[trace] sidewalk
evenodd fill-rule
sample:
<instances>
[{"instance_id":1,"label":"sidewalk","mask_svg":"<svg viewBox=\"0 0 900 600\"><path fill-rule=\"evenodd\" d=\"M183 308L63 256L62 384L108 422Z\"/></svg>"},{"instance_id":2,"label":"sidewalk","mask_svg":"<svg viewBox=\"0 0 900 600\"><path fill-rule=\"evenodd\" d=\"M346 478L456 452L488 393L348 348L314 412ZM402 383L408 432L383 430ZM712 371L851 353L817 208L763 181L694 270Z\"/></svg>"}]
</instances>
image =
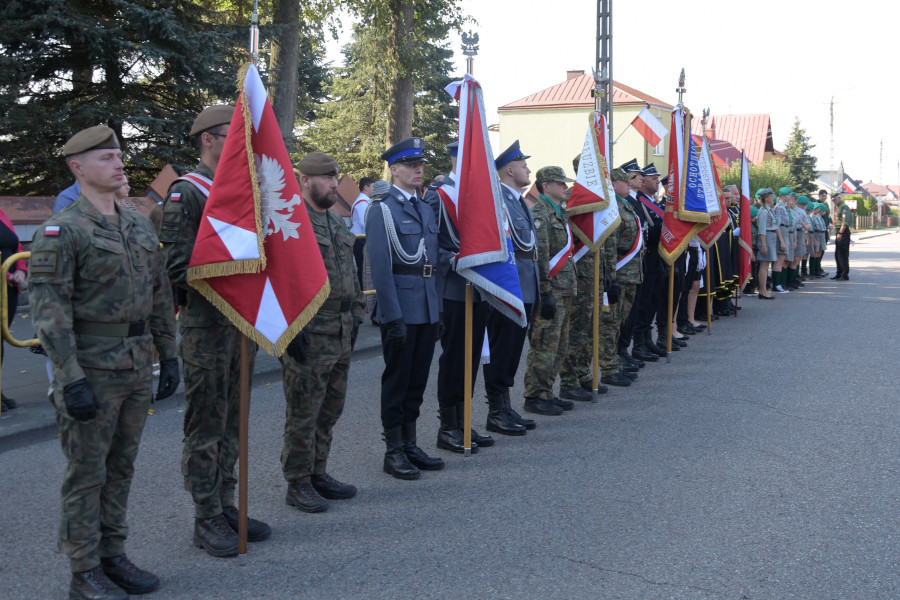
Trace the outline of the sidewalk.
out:
<instances>
[{"instance_id":1,"label":"sidewalk","mask_svg":"<svg viewBox=\"0 0 900 600\"><path fill-rule=\"evenodd\" d=\"M55 437L57 433L55 410L48 400L47 357L31 353L28 349L5 345L1 384L3 393L18 402L18 408L0 413L0 453L21 446ZM261 349L257 354L252 387L266 384L266 380L280 379L281 366L279 361ZM361 326L354 354L354 360L364 354L381 354L380 329L371 325L368 320ZM26 340L34 337L29 308L20 307L16 318L10 328L14 339ZM173 396L153 405L153 409L165 409L184 405L183 383ZM154 377L154 392L159 381Z\"/></svg>"}]
</instances>

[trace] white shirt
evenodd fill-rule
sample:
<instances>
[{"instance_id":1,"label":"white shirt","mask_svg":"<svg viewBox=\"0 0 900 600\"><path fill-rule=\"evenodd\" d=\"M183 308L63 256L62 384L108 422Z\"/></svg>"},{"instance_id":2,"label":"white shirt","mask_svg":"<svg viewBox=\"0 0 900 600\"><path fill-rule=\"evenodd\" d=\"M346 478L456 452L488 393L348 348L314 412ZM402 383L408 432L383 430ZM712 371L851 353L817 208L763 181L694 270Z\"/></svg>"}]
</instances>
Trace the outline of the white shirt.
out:
<instances>
[{"instance_id":1,"label":"white shirt","mask_svg":"<svg viewBox=\"0 0 900 600\"><path fill-rule=\"evenodd\" d=\"M350 232L356 235L365 234L365 220L366 212L371 202L370 197L361 192L355 201L352 207Z\"/></svg>"}]
</instances>

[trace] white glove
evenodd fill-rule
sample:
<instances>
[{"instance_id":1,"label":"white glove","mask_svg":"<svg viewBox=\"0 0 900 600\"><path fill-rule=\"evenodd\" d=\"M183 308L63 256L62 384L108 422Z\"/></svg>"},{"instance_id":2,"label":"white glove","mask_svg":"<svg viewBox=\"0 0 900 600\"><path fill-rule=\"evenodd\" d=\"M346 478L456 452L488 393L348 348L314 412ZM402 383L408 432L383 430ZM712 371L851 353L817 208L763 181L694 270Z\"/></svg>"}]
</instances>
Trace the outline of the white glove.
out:
<instances>
[{"instance_id":1,"label":"white glove","mask_svg":"<svg viewBox=\"0 0 900 600\"><path fill-rule=\"evenodd\" d=\"M740 227L736 227L738 228L734 228L733 232L733 236L736 237L740 237L740 233L741 231Z\"/></svg>"},{"instance_id":2,"label":"white glove","mask_svg":"<svg viewBox=\"0 0 900 600\"><path fill-rule=\"evenodd\" d=\"M705 269L707 262L707 257L705 251L701 250L699 254L698 264L697 271L701 271Z\"/></svg>"}]
</instances>

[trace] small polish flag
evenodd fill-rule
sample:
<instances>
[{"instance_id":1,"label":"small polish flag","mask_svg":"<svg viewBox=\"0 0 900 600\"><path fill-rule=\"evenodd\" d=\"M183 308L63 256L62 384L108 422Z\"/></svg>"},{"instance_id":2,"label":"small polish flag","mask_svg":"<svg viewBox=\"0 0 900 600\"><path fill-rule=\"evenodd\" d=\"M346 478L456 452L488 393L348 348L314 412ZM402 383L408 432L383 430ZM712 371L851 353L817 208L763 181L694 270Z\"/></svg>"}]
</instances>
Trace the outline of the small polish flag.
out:
<instances>
[{"instance_id":1,"label":"small polish flag","mask_svg":"<svg viewBox=\"0 0 900 600\"><path fill-rule=\"evenodd\" d=\"M668 132L663 123L645 106L641 112L634 119L631 124L644 138L651 146L657 146Z\"/></svg>"},{"instance_id":2,"label":"small polish flag","mask_svg":"<svg viewBox=\"0 0 900 600\"><path fill-rule=\"evenodd\" d=\"M175 193L170 194L169 199L170 201L175 202L180 202L180 198L181 194L179 192L175 192Z\"/></svg>"},{"instance_id":3,"label":"small polish flag","mask_svg":"<svg viewBox=\"0 0 900 600\"><path fill-rule=\"evenodd\" d=\"M46 226L44 230L44 236L59 236L60 230L59 226Z\"/></svg>"},{"instance_id":4,"label":"small polish flag","mask_svg":"<svg viewBox=\"0 0 900 600\"><path fill-rule=\"evenodd\" d=\"M842 183L842 187L846 193L853 193L859 189L855 181L848 177L845 177L845 179Z\"/></svg>"}]
</instances>

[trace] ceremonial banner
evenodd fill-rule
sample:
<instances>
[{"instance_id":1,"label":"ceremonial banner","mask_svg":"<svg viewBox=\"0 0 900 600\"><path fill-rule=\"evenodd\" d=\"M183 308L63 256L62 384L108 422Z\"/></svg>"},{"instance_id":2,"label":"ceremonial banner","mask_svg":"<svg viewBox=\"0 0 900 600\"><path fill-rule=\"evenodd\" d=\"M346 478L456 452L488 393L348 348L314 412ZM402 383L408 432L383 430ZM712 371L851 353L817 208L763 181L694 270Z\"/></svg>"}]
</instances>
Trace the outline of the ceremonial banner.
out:
<instances>
[{"instance_id":1,"label":"ceremonial banner","mask_svg":"<svg viewBox=\"0 0 900 600\"><path fill-rule=\"evenodd\" d=\"M575 238L572 245L573 257L576 262L589 251L594 251L597 246L603 243L621 221L613 187L610 179L608 166L609 144L605 116L596 111L589 116L589 125L581 155L575 182L572 187L567 204L567 212L571 231Z\"/></svg>"},{"instance_id":2,"label":"ceremonial banner","mask_svg":"<svg viewBox=\"0 0 900 600\"><path fill-rule=\"evenodd\" d=\"M672 134L670 138L670 174L673 161L680 165L677 185L678 195L674 196L676 203L675 211L679 220L706 224L710 223L711 217L719 213L720 209L715 191L714 176L714 169L708 147L705 143L699 150L692 141L690 133L690 112L680 105L673 110ZM673 183L670 178L670 188Z\"/></svg>"},{"instance_id":3,"label":"ceremonial banner","mask_svg":"<svg viewBox=\"0 0 900 600\"><path fill-rule=\"evenodd\" d=\"M669 162L667 196L659 247L659 254L667 264L671 265L678 258L697 231L705 228L705 223L698 223L680 219L682 212L678 208L683 202L688 174L688 158L685 154L685 147L693 147L688 128L686 138L685 119L685 109L680 104L672 112L672 123L669 147Z\"/></svg>"},{"instance_id":4,"label":"ceremonial banner","mask_svg":"<svg viewBox=\"0 0 900 600\"><path fill-rule=\"evenodd\" d=\"M463 80L450 84L445 90L459 101L459 131L456 186L439 186L438 191L450 220L458 235L459 248L454 267L457 273L475 286L492 306L524 328L527 323L512 243L491 147L489 144L481 84L467 73Z\"/></svg>"},{"instance_id":5,"label":"ceremonial banner","mask_svg":"<svg viewBox=\"0 0 900 600\"><path fill-rule=\"evenodd\" d=\"M664 137L668 133L663 123L645 106L639 114L634 119L631 124L651 146L657 146Z\"/></svg>"},{"instance_id":6,"label":"ceremonial banner","mask_svg":"<svg viewBox=\"0 0 900 600\"><path fill-rule=\"evenodd\" d=\"M751 276L752 246L752 227L750 211L751 204L750 195L749 169L746 155L742 152L742 164L740 194L740 212L739 223L740 233L738 254L739 260L739 284L742 288Z\"/></svg>"},{"instance_id":7,"label":"ceremonial banner","mask_svg":"<svg viewBox=\"0 0 900 600\"><path fill-rule=\"evenodd\" d=\"M707 250L714 245L729 223L729 215L724 203L721 186L717 171L713 167L714 187L713 191L718 200L719 214L711 217L711 223L697 233L698 240L702 247ZM707 141L704 137L703 144L704 152L709 152Z\"/></svg>"},{"instance_id":8,"label":"ceremonial banner","mask_svg":"<svg viewBox=\"0 0 900 600\"><path fill-rule=\"evenodd\" d=\"M242 86L222 153L200 224L188 271L188 282L221 311L241 331L269 352L280 356L299 331L315 314L330 292L327 275L296 177L271 106L256 67L250 64L239 78Z\"/></svg>"}]
</instances>

